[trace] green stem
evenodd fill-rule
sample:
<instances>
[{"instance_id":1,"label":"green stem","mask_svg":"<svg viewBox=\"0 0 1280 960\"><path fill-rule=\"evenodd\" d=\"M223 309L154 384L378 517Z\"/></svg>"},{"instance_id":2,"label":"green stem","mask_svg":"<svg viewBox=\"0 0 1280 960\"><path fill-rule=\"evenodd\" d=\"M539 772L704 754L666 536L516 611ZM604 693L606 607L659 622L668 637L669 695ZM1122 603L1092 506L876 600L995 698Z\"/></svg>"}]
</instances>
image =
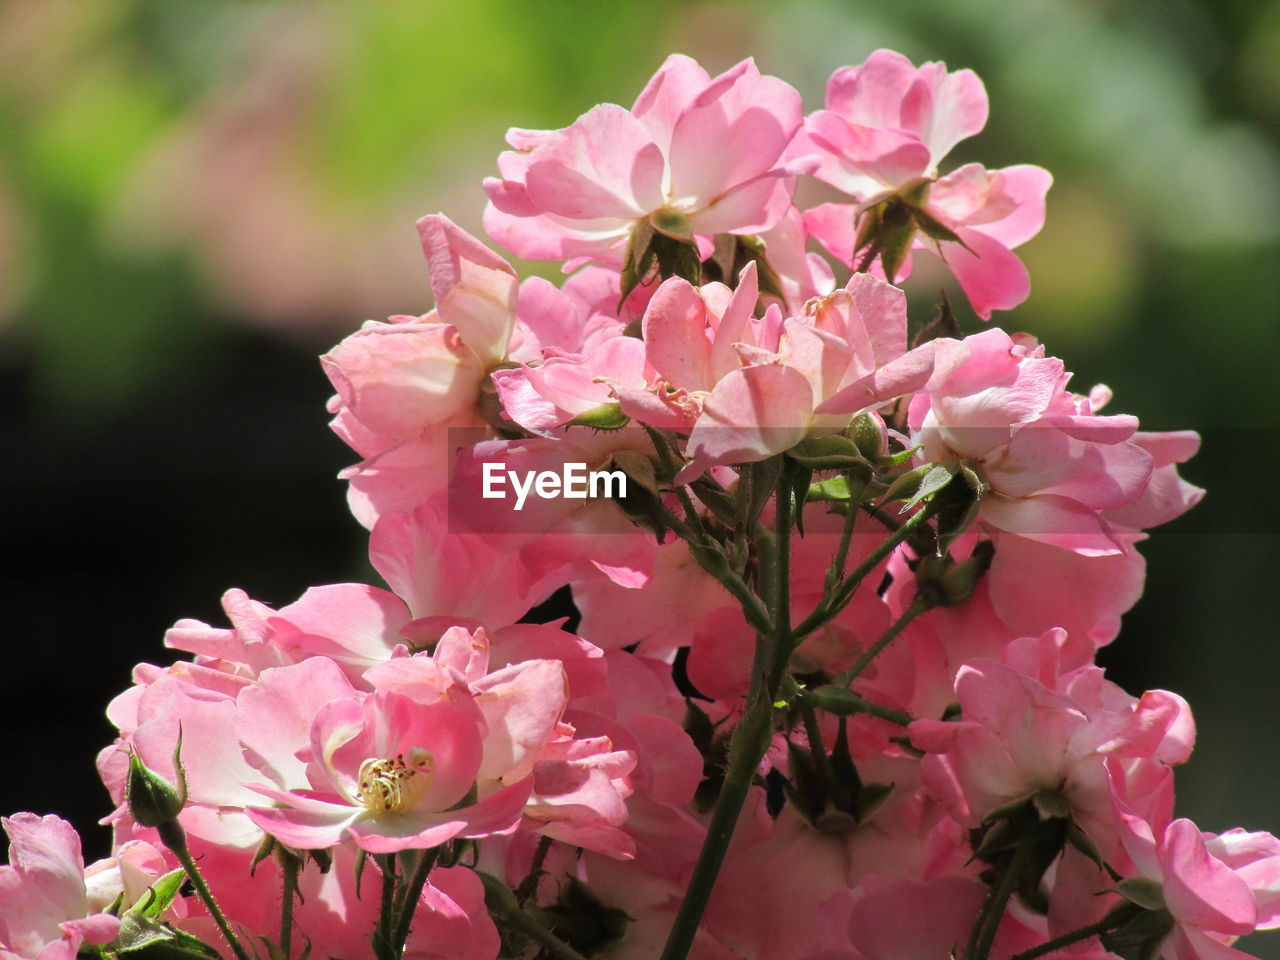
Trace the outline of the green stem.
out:
<instances>
[{"instance_id":1,"label":"green stem","mask_svg":"<svg viewBox=\"0 0 1280 960\"><path fill-rule=\"evenodd\" d=\"M793 522L792 512L793 502L788 469L784 466L779 475L776 488L773 601L773 634L771 642L771 667L768 679L768 687L771 703L781 683L792 649L790 599L790 533Z\"/></svg>"},{"instance_id":2,"label":"green stem","mask_svg":"<svg viewBox=\"0 0 1280 960\"><path fill-rule=\"evenodd\" d=\"M544 835L540 839L533 855L528 873L515 892L517 904L522 907L536 891L546 858L552 843L552 838Z\"/></svg>"},{"instance_id":3,"label":"green stem","mask_svg":"<svg viewBox=\"0 0 1280 960\"><path fill-rule=\"evenodd\" d=\"M851 470L847 475L850 487L850 495L836 554L832 561L828 575L833 586L845 577L845 568L862 496L865 489L865 481L860 477L856 478Z\"/></svg>"},{"instance_id":4,"label":"green stem","mask_svg":"<svg viewBox=\"0 0 1280 960\"><path fill-rule=\"evenodd\" d=\"M397 955L392 946L392 927L394 915L394 898L397 886L394 855L378 855L377 858L382 874L379 918L375 927L373 938L374 951L379 960L397 960Z\"/></svg>"},{"instance_id":5,"label":"green stem","mask_svg":"<svg viewBox=\"0 0 1280 960\"><path fill-rule=\"evenodd\" d=\"M416 868L402 891L400 909L391 944L396 958L401 955L410 932L415 911L431 870L437 859L439 848L434 848L422 852Z\"/></svg>"},{"instance_id":6,"label":"green stem","mask_svg":"<svg viewBox=\"0 0 1280 960\"><path fill-rule=\"evenodd\" d=\"M772 705L783 680L791 649L790 608L790 529L792 524L791 493L785 468L778 478L775 508L775 528L772 537L760 537L762 578L761 592L769 599L772 629L758 632L751 687L742 719L735 730L729 752L729 766L707 830L707 834L660 960L685 960L691 948L762 757L771 742L773 711Z\"/></svg>"},{"instance_id":7,"label":"green stem","mask_svg":"<svg viewBox=\"0 0 1280 960\"><path fill-rule=\"evenodd\" d=\"M673 477L678 471L673 457L665 439L660 432L645 423L643 427L654 446L665 472L669 473ZM687 486L681 486L673 487L689 525L705 535L705 529L688 493Z\"/></svg>"},{"instance_id":8,"label":"green stem","mask_svg":"<svg viewBox=\"0 0 1280 960\"><path fill-rule=\"evenodd\" d=\"M935 498L907 520L858 565L818 606L794 631L793 640L797 642L836 616L849 602L860 583L903 542L927 522L941 507L940 501Z\"/></svg>"},{"instance_id":9,"label":"green stem","mask_svg":"<svg viewBox=\"0 0 1280 960\"><path fill-rule=\"evenodd\" d=\"M929 609L929 604L918 595L903 613L876 642L872 647L868 648L854 665L842 673L833 682L833 686L848 687L883 650L896 638L909 623L922 613Z\"/></svg>"},{"instance_id":10,"label":"green stem","mask_svg":"<svg viewBox=\"0 0 1280 960\"><path fill-rule=\"evenodd\" d=\"M161 838L175 856L191 881L198 895L204 903L224 937L239 960L249 960L249 955L239 941L198 868L188 849L184 832L176 820L161 826Z\"/></svg>"},{"instance_id":11,"label":"green stem","mask_svg":"<svg viewBox=\"0 0 1280 960\"><path fill-rule=\"evenodd\" d=\"M770 616L766 608L742 578L730 568L727 560L716 544L702 537L681 519L664 506L660 506L664 521L679 536L690 544L692 554L702 568L721 583L738 601L748 622L759 632L769 633L772 629ZM711 557L717 554L722 562L712 562Z\"/></svg>"},{"instance_id":12,"label":"green stem","mask_svg":"<svg viewBox=\"0 0 1280 960\"><path fill-rule=\"evenodd\" d=\"M1010 960L1032 960L1088 938L1104 934L1119 927L1142 910L1134 904L1124 904L1121 908L1111 911L1098 922L1067 933L1014 956Z\"/></svg>"},{"instance_id":13,"label":"green stem","mask_svg":"<svg viewBox=\"0 0 1280 960\"><path fill-rule=\"evenodd\" d=\"M963 960L987 960L1007 904L1015 889L1020 874L1030 858L1034 845L1032 841L1024 839L1016 846L1014 854L1002 876L999 884L987 900L970 936L970 945Z\"/></svg>"},{"instance_id":14,"label":"green stem","mask_svg":"<svg viewBox=\"0 0 1280 960\"><path fill-rule=\"evenodd\" d=\"M823 783L830 783L832 779L830 760L827 754L815 709L811 702L801 699L799 705L802 718L809 744L810 751L814 759L816 770Z\"/></svg>"},{"instance_id":15,"label":"green stem","mask_svg":"<svg viewBox=\"0 0 1280 960\"><path fill-rule=\"evenodd\" d=\"M772 705L762 691L749 706L733 735L730 751L730 764L696 864L660 960L684 960L691 947L742 809L748 796L758 764L769 744L772 725Z\"/></svg>"},{"instance_id":16,"label":"green stem","mask_svg":"<svg viewBox=\"0 0 1280 960\"><path fill-rule=\"evenodd\" d=\"M901 726L908 726L915 719L906 713L860 698L859 711L885 720Z\"/></svg>"},{"instance_id":17,"label":"green stem","mask_svg":"<svg viewBox=\"0 0 1280 960\"><path fill-rule=\"evenodd\" d=\"M298 858L289 853L284 853L281 860L283 887L281 913L280 948L286 958L290 956L292 943L294 901L297 890L299 868L300 864Z\"/></svg>"}]
</instances>

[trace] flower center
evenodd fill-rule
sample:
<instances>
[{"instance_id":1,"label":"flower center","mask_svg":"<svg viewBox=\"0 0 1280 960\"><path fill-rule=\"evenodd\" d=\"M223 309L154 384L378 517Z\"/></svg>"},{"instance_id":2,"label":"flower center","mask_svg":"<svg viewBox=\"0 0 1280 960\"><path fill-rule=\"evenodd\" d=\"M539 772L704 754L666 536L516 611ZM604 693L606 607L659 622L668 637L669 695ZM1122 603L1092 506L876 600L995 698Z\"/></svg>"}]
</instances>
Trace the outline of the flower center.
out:
<instances>
[{"instance_id":1,"label":"flower center","mask_svg":"<svg viewBox=\"0 0 1280 960\"><path fill-rule=\"evenodd\" d=\"M358 798L371 813L401 813L414 806L428 790L434 771L434 757L422 747L413 747L405 753L399 753L393 758L369 758L362 762L358 771Z\"/></svg>"}]
</instances>

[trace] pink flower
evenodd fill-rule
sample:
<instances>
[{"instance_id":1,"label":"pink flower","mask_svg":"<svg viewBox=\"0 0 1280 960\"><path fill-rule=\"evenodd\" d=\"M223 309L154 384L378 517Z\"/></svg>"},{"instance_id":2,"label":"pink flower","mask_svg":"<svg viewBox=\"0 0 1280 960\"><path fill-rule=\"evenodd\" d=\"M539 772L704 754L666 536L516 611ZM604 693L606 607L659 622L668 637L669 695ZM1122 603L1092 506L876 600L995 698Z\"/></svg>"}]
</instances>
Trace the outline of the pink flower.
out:
<instances>
[{"instance_id":1,"label":"pink flower","mask_svg":"<svg viewBox=\"0 0 1280 960\"><path fill-rule=\"evenodd\" d=\"M978 659L960 668L955 680L955 694L963 715L959 721L914 720L909 729L912 743L929 754L921 761L921 783L962 825L975 828L990 811L1046 791L1064 799L1074 820L1106 851L1115 848L1115 827L1105 761L1109 757L1166 765L1184 762L1190 754L1195 728L1183 699L1165 691L1151 691L1136 700L1102 678L1101 668L1089 666L1059 674L1062 636L1057 632L1014 642L1006 651L1006 663Z\"/></svg>"},{"instance_id":2,"label":"pink flower","mask_svg":"<svg viewBox=\"0 0 1280 960\"><path fill-rule=\"evenodd\" d=\"M430 269L435 309L423 317L397 316L384 323L370 321L320 359L338 394L330 403L333 429L365 460L342 475L351 481L349 499L355 516L369 528L385 513L410 511L444 487L455 447L492 436L489 418L495 413L488 375L513 359L540 360L545 350L579 348L617 334L622 326L615 316L602 314L567 287L564 292L537 277L519 284L509 263L440 214L424 217L418 224Z\"/></svg>"},{"instance_id":3,"label":"pink flower","mask_svg":"<svg viewBox=\"0 0 1280 960\"><path fill-rule=\"evenodd\" d=\"M795 179L781 158L803 118L799 93L777 78L761 75L750 58L713 79L690 57L672 55L629 109L612 104L597 105L565 129L549 131L510 130L506 139L514 149L499 156L501 179L485 180L489 201L485 217L486 230L519 256L532 259L621 261L635 223L653 215L673 214L690 224L704 255L710 254L710 237L724 233L751 234L772 228L788 209Z\"/></svg>"},{"instance_id":4,"label":"pink flower","mask_svg":"<svg viewBox=\"0 0 1280 960\"><path fill-rule=\"evenodd\" d=\"M108 944L118 935L119 919L90 907L85 880L85 869L79 836L70 824L54 815L40 817L30 813L20 813L0 821L10 841L9 864L0 867L0 959L15 960L73 960L82 945Z\"/></svg>"},{"instance_id":5,"label":"pink flower","mask_svg":"<svg viewBox=\"0 0 1280 960\"><path fill-rule=\"evenodd\" d=\"M987 96L979 78L968 69L949 74L942 63L928 63L917 69L903 55L879 49L861 66L838 69L828 81L826 108L810 115L790 155L814 155L814 176L855 197L858 205L826 204L806 213L806 227L837 258L853 266L861 256L869 263L877 253L892 281L910 274L908 246L933 251L950 266L977 313L988 320L993 309L1010 309L1026 298L1030 286L1025 268L1010 251L1037 234L1044 221L1044 197L1052 178L1041 168L1024 164L990 172L974 163L939 178L938 164L957 142L982 130L987 118Z\"/></svg>"},{"instance_id":6,"label":"pink flower","mask_svg":"<svg viewBox=\"0 0 1280 960\"><path fill-rule=\"evenodd\" d=\"M906 303L901 291L872 276L857 273L844 288L807 302L799 316L782 319L773 311L755 325L752 342L737 347L744 364L721 373L702 401L685 451L691 460L678 479L693 479L709 466L757 461L787 450L809 437L839 432L849 424L853 413L876 406L924 384L929 368L917 359L931 354L932 348L907 355ZM831 401L854 396L854 410L831 412ZM663 347L655 334L654 354ZM649 310L665 301L656 296ZM680 343L666 348L678 355Z\"/></svg>"},{"instance_id":7,"label":"pink flower","mask_svg":"<svg viewBox=\"0 0 1280 960\"><path fill-rule=\"evenodd\" d=\"M600 820L620 822L615 795L627 793L625 775L634 758L613 756L607 741L583 742L559 721L567 700L564 669L556 660L533 660L489 672L486 635L455 628L441 638L433 655L393 659L366 672L372 694L347 687L317 711L305 705L312 697L244 696L237 722L243 744L278 785L254 784L253 789L277 803L274 807L252 806L246 811L254 823L286 843L306 850L332 846L347 838L373 853L436 846L456 837L482 837L514 831L532 797L553 805L564 794L578 795L564 802L592 807ZM583 793L585 779L553 773L568 763L605 765L608 786ZM269 672L263 679L291 689L306 663ZM310 790L287 786L299 764L303 766Z\"/></svg>"},{"instance_id":8,"label":"pink flower","mask_svg":"<svg viewBox=\"0 0 1280 960\"><path fill-rule=\"evenodd\" d=\"M909 418L913 442L919 445L923 462L964 461L976 470L985 487L979 515L989 527L1093 557L1123 553L1127 547L1108 517L1144 499L1156 464L1144 445L1135 441L1137 418L1123 415L1099 416L1097 411L1111 394L1099 387L1086 398L1066 391L1069 376L1060 360L1045 356L1043 347L994 328L961 341L944 341L939 345L934 371L925 389L911 399ZM1157 510L1133 508L1128 515L1133 519L1166 519L1193 503L1193 494L1183 488L1179 502Z\"/></svg>"},{"instance_id":9,"label":"pink flower","mask_svg":"<svg viewBox=\"0 0 1280 960\"><path fill-rule=\"evenodd\" d=\"M1276 891L1280 886L1280 842L1268 834L1234 830L1220 836L1201 832L1189 819L1176 819L1161 831L1118 801L1116 810L1122 823L1121 837L1139 876L1158 883L1165 910L1173 917L1173 927L1159 947L1170 960L1241 960L1249 956L1228 946L1237 938L1258 930L1280 928Z\"/></svg>"}]
</instances>

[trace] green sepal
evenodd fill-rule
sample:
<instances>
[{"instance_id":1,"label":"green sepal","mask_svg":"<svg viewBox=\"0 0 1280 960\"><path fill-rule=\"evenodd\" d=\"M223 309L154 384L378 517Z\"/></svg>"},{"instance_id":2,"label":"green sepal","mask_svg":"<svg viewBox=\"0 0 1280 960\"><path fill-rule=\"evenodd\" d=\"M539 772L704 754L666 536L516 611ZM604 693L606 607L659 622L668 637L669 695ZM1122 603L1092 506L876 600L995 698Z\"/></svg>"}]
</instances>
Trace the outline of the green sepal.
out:
<instances>
[{"instance_id":1,"label":"green sepal","mask_svg":"<svg viewBox=\"0 0 1280 960\"><path fill-rule=\"evenodd\" d=\"M680 211L667 207L663 207L652 212L648 217L648 221L653 230L662 235L671 239L688 243L694 243L693 225L689 217Z\"/></svg>"},{"instance_id":2,"label":"green sepal","mask_svg":"<svg viewBox=\"0 0 1280 960\"><path fill-rule=\"evenodd\" d=\"M721 486L704 474L690 484L695 496L711 513L714 517L726 526L732 528L736 521L736 501Z\"/></svg>"},{"instance_id":3,"label":"green sepal","mask_svg":"<svg viewBox=\"0 0 1280 960\"><path fill-rule=\"evenodd\" d=\"M955 606L967 600L972 594L981 578L989 568L994 554L994 544L988 540L983 540L974 546L970 556L963 560L956 560L949 555L921 557L914 567L917 595L926 599L930 606Z\"/></svg>"},{"instance_id":4,"label":"green sepal","mask_svg":"<svg viewBox=\"0 0 1280 960\"><path fill-rule=\"evenodd\" d=\"M1155 956L1146 952L1158 949L1159 945L1173 928L1175 922L1172 916L1166 909L1154 910L1144 909L1115 930L1102 936L1102 943L1105 948L1114 952L1134 947L1139 947L1139 956Z\"/></svg>"},{"instance_id":5,"label":"green sepal","mask_svg":"<svg viewBox=\"0 0 1280 960\"><path fill-rule=\"evenodd\" d=\"M561 888L557 902L541 911L550 923L551 932L587 958L605 950L624 938L632 918L624 910L606 905L587 885L575 877L571 877Z\"/></svg>"},{"instance_id":6,"label":"green sepal","mask_svg":"<svg viewBox=\"0 0 1280 960\"><path fill-rule=\"evenodd\" d=\"M900 451L887 454L877 459L876 466L882 470L889 470L902 465L911 459L921 447L916 446Z\"/></svg>"},{"instance_id":7,"label":"green sepal","mask_svg":"<svg viewBox=\"0 0 1280 960\"><path fill-rule=\"evenodd\" d=\"M814 471L806 465L791 461L787 466L792 502L792 520L799 534L804 536L803 513Z\"/></svg>"},{"instance_id":8,"label":"green sepal","mask_svg":"<svg viewBox=\"0 0 1280 960\"><path fill-rule=\"evenodd\" d=\"M897 500L905 501L899 513L905 513L925 499L932 496L949 484L957 471L953 463L948 462L940 464L924 464L903 473L892 481L881 499L886 502Z\"/></svg>"},{"instance_id":9,"label":"green sepal","mask_svg":"<svg viewBox=\"0 0 1280 960\"><path fill-rule=\"evenodd\" d=\"M175 822L184 806L187 798L187 787L185 773L180 758L182 743L182 730L179 724L177 741L173 753L173 762L177 780L176 786L145 765L135 752L129 753L129 768L126 792L126 802L135 821L146 827L159 827Z\"/></svg>"},{"instance_id":10,"label":"green sepal","mask_svg":"<svg viewBox=\"0 0 1280 960\"><path fill-rule=\"evenodd\" d=\"M805 499L809 501L846 502L850 500L852 493L848 477L841 475L810 484Z\"/></svg>"},{"instance_id":11,"label":"green sepal","mask_svg":"<svg viewBox=\"0 0 1280 960\"><path fill-rule=\"evenodd\" d=\"M642 219L635 222L630 234L620 279L620 296L617 309L621 311L626 301L633 291L645 280L652 268L655 258L655 254L652 248L654 229L647 219Z\"/></svg>"},{"instance_id":12,"label":"green sepal","mask_svg":"<svg viewBox=\"0 0 1280 960\"><path fill-rule=\"evenodd\" d=\"M134 915L154 918L160 916L173 902L186 878L186 870L178 867L156 879L138 902L126 912L124 916Z\"/></svg>"},{"instance_id":13,"label":"green sepal","mask_svg":"<svg viewBox=\"0 0 1280 960\"><path fill-rule=\"evenodd\" d=\"M1097 865L1101 869L1105 869L1106 865L1100 850L1087 833L1074 822L1070 822L1067 826L1067 842Z\"/></svg>"},{"instance_id":14,"label":"green sepal","mask_svg":"<svg viewBox=\"0 0 1280 960\"><path fill-rule=\"evenodd\" d=\"M631 418L623 412L619 403L606 403L598 407L580 414L567 422L566 426L586 426L597 430L608 431L621 429L629 424Z\"/></svg>"},{"instance_id":15,"label":"green sepal","mask_svg":"<svg viewBox=\"0 0 1280 960\"><path fill-rule=\"evenodd\" d=\"M746 503L742 505L745 509L744 522L745 529L750 530L754 527L763 509L775 492L779 475L783 467L784 457L776 456L742 466L742 470L750 472L749 491L750 495Z\"/></svg>"},{"instance_id":16,"label":"green sepal","mask_svg":"<svg viewBox=\"0 0 1280 960\"><path fill-rule=\"evenodd\" d=\"M969 249L958 235L927 212L922 208L915 208L913 212L913 219L917 227L930 238L936 241L958 243L967 250Z\"/></svg>"},{"instance_id":17,"label":"green sepal","mask_svg":"<svg viewBox=\"0 0 1280 960\"><path fill-rule=\"evenodd\" d=\"M804 698L817 709L840 716L847 716L863 712L862 708L863 700L850 689L831 684L826 684L804 692Z\"/></svg>"},{"instance_id":18,"label":"green sepal","mask_svg":"<svg viewBox=\"0 0 1280 960\"><path fill-rule=\"evenodd\" d=\"M788 456L795 461L816 470L863 470L870 475L870 465L854 441L848 437L838 434L811 438L802 441L788 452Z\"/></svg>"},{"instance_id":19,"label":"green sepal","mask_svg":"<svg viewBox=\"0 0 1280 960\"><path fill-rule=\"evenodd\" d=\"M1158 911L1166 909L1166 904L1161 883L1145 877L1134 877L1121 880L1114 886L1114 892L1142 908L1151 911Z\"/></svg>"},{"instance_id":20,"label":"green sepal","mask_svg":"<svg viewBox=\"0 0 1280 960\"><path fill-rule=\"evenodd\" d=\"M756 235L739 235L738 240L734 276L729 282L730 287L736 285L737 275L749 261L755 261L757 268L757 281L760 294L785 302L785 295L782 288L781 279L766 258L766 243Z\"/></svg>"},{"instance_id":21,"label":"green sepal","mask_svg":"<svg viewBox=\"0 0 1280 960\"><path fill-rule=\"evenodd\" d=\"M271 855L275 848L276 844L275 838L268 834L266 834L256 850L249 867L249 873L251 877L255 875L257 866L264 860Z\"/></svg>"}]
</instances>

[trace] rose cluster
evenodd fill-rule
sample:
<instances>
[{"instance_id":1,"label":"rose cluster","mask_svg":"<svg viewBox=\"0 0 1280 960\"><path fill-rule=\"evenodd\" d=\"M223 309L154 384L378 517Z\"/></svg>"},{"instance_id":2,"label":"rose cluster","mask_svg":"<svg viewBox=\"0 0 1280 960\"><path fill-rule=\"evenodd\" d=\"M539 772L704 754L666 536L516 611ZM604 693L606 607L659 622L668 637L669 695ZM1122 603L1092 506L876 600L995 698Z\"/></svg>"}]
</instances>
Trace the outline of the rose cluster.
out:
<instances>
[{"instance_id":1,"label":"rose cluster","mask_svg":"<svg viewBox=\"0 0 1280 960\"><path fill-rule=\"evenodd\" d=\"M1108 387L1074 393L1066 367L1032 336L988 326L965 336L946 298L928 323L910 322L904 289L917 251L940 259L982 321L1026 299L1028 274L1013 251L1041 229L1050 174L1036 166L939 168L954 145L985 127L988 98L977 76L881 50L830 77L824 109L805 115L798 92L748 60L713 78L689 57L671 56L629 108L603 103L561 130L512 130L486 192L485 230L519 258L561 261L565 282L520 278L502 255L440 214L419 221L435 303L430 313L367 323L321 359L335 390L332 427L360 458L343 475L374 566L388 586L322 585L277 610L233 589L223 599L229 627L179 621L165 645L188 656L166 667L143 664L107 710L120 735L98 762L113 804L114 857L85 869L76 833L55 816L6 819L12 855L0 872L0 959L77 957L566 958L812 960L1026 960L1049 956L1230 960L1237 937L1280 925L1280 840L1261 832L1207 833L1174 814L1173 767L1189 759L1196 731L1187 703L1169 691L1126 694L1094 662L1142 591L1144 531L1178 517L1202 495L1177 474L1199 445L1194 432L1145 433L1131 415L1107 413ZM518 505L490 482L495 467L511 479L582 470L616 479L605 491L529 484ZM848 200L800 210L795 189L808 177ZM574 621L526 622L551 597Z\"/></svg>"}]
</instances>

